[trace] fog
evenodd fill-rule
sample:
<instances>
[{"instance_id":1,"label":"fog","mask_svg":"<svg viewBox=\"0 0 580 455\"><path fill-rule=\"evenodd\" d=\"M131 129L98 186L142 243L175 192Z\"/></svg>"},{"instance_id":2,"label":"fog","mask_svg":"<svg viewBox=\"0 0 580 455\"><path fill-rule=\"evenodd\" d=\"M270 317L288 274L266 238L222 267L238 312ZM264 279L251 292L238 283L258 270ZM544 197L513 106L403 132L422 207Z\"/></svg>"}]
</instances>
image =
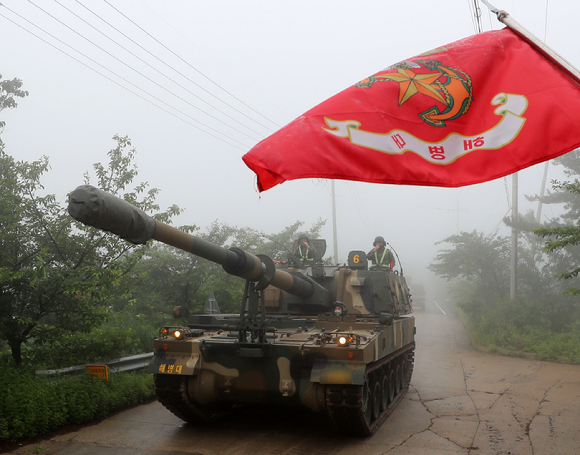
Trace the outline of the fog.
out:
<instances>
[{"instance_id":1,"label":"fog","mask_svg":"<svg viewBox=\"0 0 580 455\"><path fill-rule=\"evenodd\" d=\"M258 195L254 174L242 163L241 156L260 140L320 102L365 77L393 63L478 32L471 0L349 2L345 1L181 1L163 2L123 0L93 1L3 1L0 10L0 73L4 79L20 78L31 95L19 101L18 108L0 113L7 126L2 134L8 153L19 159L31 161L48 155L52 170L42 179L46 190L65 202L67 193L83 182L83 175L96 162L106 162L114 134L128 135L137 151L138 179L162 190L158 199L163 209L175 203L186 210L173 224L195 224L204 230L213 220L274 233L300 219L308 227L319 218L328 220L322 234L329 244L327 255L333 255L330 180L292 180ZM440 247L434 243L461 231L510 234L502 219L511 208L511 177L457 189L369 184L336 180L338 262L344 262L350 249L370 250L374 236L383 235L400 257L406 274L418 281L430 281L427 267ZM563 0L494 0L493 5L505 11L575 66L580 67L577 22L580 4ZM537 204L526 201L523 195L539 193L544 163L519 172L519 211L537 210ZM481 30L502 29L503 25L481 3ZM548 180L562 178L560 169L550 164ZM544 216L554 216L554 208L544 207Z\"/></svg>"}]
</instances>

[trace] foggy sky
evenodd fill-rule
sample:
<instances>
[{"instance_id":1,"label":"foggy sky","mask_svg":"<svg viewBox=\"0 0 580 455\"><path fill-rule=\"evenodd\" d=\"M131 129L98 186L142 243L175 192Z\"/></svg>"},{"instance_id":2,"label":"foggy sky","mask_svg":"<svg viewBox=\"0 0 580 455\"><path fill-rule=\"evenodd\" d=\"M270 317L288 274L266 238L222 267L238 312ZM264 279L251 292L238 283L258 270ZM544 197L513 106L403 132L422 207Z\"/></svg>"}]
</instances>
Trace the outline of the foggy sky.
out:
<instances>
[{"instance_id":1,"label":"foggy sky","mask_svg":"<svg viewBox=\"0 0 580 455\"><path fill-rule=\"evenodd\" d=\"M128 135L137 151L138 179L162 190L158 199L164 209L175 203L186 210L173 224L195 224L204 229L214 220L242 227L252 227L272 234L300 219L308 227L320 217L329 221L322 232L329 245L327 255L332 255L332 225L329 180L292 180L258 195L254 175L244 164L240 157L262 139L328 97L391 64L476 33L469 0L407 1L254 1L121 1L24 1L2 0L0 23L0 73L4 79L20 78L30 93L15 110L1 112L0 119L8 123L2 135L8 154L29 161L48 155L52 169L43 180L47 192L64 201L67 193L83 182L83 175L97 161L106 163L114 134ZM336 181L339 261L344 262L350 249L370 250L374 236L383 235L400 256L407 274L422 280L438 248L434 243L460 231L509 232L501 220L509 211L512 181L508 178L457 189L372 184ZM580 67L577 25L580 5L568 0L493 0L493 4L510 15L575 66ZM538 207L524 199L524 194L539 193L544 164L520 172L520 213ZM10 19L141 96L136 96L12 23ZM483 32L504 26L481 4ZM70 12L65 7L130 51L131 55ZM562 178L560 169L550 165L548 179ZM208 134L209 128L225 135L224 142ZM137 28L110 5L115 7L141 27ZM551 217L556 213L544 205L544 214Z\"/></svg>"}]
</instances>

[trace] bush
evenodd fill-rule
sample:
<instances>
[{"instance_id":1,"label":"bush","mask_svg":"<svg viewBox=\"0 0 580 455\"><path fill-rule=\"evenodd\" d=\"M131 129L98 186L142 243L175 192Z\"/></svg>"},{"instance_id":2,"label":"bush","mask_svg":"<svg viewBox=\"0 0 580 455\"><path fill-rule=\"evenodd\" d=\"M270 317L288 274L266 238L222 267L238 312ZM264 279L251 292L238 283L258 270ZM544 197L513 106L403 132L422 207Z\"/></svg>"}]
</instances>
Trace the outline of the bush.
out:
<instances>
[{"instance_id":1,"label":"bush","mask_svg":"<svg viewBox=\"0 0 580 455\"><path fill-rule=\"evenodd\" d=\"M0 440L7 440L11 441L23 438L30 438L44 434L65 425L86 423L95 419L100 419L115 411L147 401L154 396L152 375L140 373L123 373L111 374L108 381L98 380L87 373L79 376L65 376L37 377L31 372L18 372L9 370L0 374L0 408L3 412L0 416Z\"/></svg>"},{"instance_id":2,"label":"bush","mask_svg":"<svg viewBox=\"0 0 580 455\"><path fill-rule=\"evenodd\" d=\"M63 335L51 343L25 345L23 351L24 356L31 365L35 365L35 369L57 369L71 366L103 362L117 358L145 353L153 351L153 340L159 329L146 324L141 321L134 321L127 318L107 322L87 333L72 333Z\"/></svg>"},{"instance_id":3,"label":"bush","mask_svg":"<svg viewBox=\"0 0 580 455\"><path fill-rule=\"evenodd\" d=\"M553 361L557 360L573 363L580 363L580 320L567 325L554 325L553 312L546 310L547 306L536 301L519 298L513 301L484 304L478 311L469 311L465 313L474 343L492 348L499 351L506 350L510 351L536 353L540 359ZM555 327L561 328L556 332Z\"/></svg>"}]
</instances>

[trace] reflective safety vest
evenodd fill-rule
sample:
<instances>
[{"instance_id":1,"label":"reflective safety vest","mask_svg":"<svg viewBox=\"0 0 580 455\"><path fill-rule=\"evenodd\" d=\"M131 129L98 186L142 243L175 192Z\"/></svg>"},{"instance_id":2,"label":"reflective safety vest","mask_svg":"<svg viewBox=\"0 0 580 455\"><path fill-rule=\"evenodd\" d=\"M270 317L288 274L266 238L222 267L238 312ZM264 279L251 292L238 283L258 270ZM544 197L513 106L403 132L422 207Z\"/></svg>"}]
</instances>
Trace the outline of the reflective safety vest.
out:
<instances>
[{"instance_id":1,"label":"reflective safety vest","mask_svg":"<svg viewBox=\"0 0 580 455\"><path fill-rule=\"evenodd\" d=\"M378 266L387 266L392 267L392 263L384 264L383 262L385 258L387 252L387 248L385 247L380 259L380 261L378 258L377 251L374 252L375 260L375 264Z\"/></svg>"},{"instance_id":2,"label":"reflective safety vest","mask_svg":"<svg viewBox=\"0 0 580 455\"><path fill-rule=\"evenodd\" d=\"M308 256L309 250L307 247L304 253L302 250L302 248L300 244L298 248L300 259L302 261L312 261L315 259L313 258L309 258Z\"/></svg>"}]
</instances>

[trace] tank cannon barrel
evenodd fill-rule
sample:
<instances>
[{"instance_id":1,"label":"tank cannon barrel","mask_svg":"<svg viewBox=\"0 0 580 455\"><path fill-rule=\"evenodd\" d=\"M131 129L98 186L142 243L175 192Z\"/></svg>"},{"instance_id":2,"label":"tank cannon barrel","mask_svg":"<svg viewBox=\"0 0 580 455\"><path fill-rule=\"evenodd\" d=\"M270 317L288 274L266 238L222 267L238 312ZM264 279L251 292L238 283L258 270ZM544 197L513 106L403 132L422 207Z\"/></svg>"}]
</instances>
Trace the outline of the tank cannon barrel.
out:
<instances>
[{"instance_id":1,"label":"tank cannon barrel","mask_svg":"<svg viewBox=\"0 0 580 455\"><path fill-rule=\"evenodd\" d=\"M175 247L221 265L227 273L252 281L260 281L268 271L259 257L237 248L227 249L204 240L154 219L145 212L126 201L89 185L78 186L70 195L68 209L70 215L79 222L114 234L134 244L143 244L152 239ZM313 294L314 290L312 283L305 279L290 274L281 270L275 269L268 283L278 288L302 298L307 298Z\"/></svg>"}]
</instances>

